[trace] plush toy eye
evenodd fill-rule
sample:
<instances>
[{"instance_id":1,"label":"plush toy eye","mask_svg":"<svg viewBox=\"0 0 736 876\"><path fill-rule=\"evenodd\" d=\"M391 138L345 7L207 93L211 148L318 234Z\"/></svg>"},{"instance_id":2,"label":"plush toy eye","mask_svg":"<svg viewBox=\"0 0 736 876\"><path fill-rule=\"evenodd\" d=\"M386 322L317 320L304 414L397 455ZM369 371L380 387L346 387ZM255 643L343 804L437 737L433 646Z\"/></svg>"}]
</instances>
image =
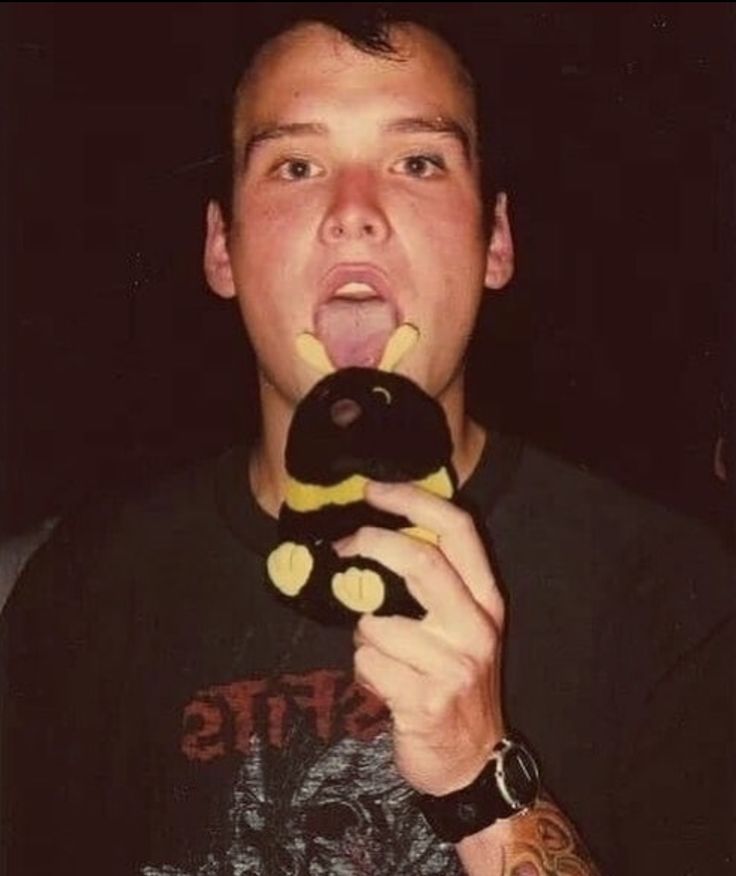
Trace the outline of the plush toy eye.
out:
<instances>
[{"instance_id":1,"label":"plush toy eye","mask_svg":"<svg viewBox=\"0 0 736 876\"><path fill-rule=\"evenodd\" d=\"M385 398L385 402L390 405L392 402L392 398L391 394L385 387L381 386L376 386L372 388L372 392L382 396Z\"/></svg>"}]
</instances>

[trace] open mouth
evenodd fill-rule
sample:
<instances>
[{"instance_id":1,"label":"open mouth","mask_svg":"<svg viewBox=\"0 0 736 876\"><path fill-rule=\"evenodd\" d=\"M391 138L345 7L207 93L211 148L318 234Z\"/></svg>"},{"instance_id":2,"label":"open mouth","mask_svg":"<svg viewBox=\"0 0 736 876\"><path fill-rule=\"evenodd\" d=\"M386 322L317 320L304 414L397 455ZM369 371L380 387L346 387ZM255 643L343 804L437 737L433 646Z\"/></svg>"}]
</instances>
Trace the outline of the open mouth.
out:
<instances>
[{"instance_id":1,"label":"open mouth","mask_svg":"<svg viewBox=\"0 0 736 876\"><path fill-rule=\"evenodd\" d=\"M377 367L387 344L400 322L400 314L392 299L390 288L381 273L370 267L352 267L344 266L330 271L326 297L317 307L314 320L315 334L324 346L331 361L336 368L355 366L364 367Z\"/></svg>"},{"instance_id":2,"label":"open mouth","mask_svg":"<svg viewBox=\"0 0 736 876\"><path fill-rule=\"evenodd\" d=\"M338 298L342 300L357 301L364 301L374 299L379 299L384 300L382 294L375 289L371 284L362 282L350 281L337 288L333 294L332 298Z\"/></svg>"}]
</instances>

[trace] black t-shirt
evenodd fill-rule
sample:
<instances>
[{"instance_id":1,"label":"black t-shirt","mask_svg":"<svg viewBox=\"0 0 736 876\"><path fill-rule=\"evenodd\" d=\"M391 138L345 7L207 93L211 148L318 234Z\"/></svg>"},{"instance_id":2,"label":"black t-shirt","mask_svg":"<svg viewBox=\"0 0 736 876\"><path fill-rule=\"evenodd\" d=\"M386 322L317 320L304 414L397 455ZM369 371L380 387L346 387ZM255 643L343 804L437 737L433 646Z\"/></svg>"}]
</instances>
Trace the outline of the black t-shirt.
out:
<instances>
[{"instance_id":1,"label":"black t-shirt","mask_svg":"<svg viewBox=\"0 0 736 876\"><path fill-rule=\"evenodd\" d=\"M392 764L389 715L382 705L352 680L352 633L321 627L281 606L264 582L264 558L276 542L275 522L257 507L248 489L245 451L233 450L133 500L106 505L60 528L29 565L4 611L1 632L4 662L3 827L7 876L57 872L184 876L224 874L461 874L454 847L433 837ZM540 758L545 786L577 825L605 873L718 874L734 869L733 565L710 532L517 442L492 435L481 464L461 493L486 534L509 609L504 672L507 722L529 740Z\"/></svg>"}]
</instances>

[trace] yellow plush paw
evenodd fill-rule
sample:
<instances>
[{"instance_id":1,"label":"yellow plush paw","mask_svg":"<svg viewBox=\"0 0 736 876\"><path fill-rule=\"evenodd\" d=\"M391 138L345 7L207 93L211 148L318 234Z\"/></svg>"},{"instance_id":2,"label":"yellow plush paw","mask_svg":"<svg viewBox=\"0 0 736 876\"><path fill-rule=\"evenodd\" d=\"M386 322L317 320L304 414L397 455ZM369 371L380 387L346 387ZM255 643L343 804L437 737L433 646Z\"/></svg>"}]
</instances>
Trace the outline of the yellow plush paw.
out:
<instances>
[{"instance_id":1,"label":"yellow plush paw","mask_svg":"<svg viewBox=\"0 0 736 876\"><path fill-rule=\"evenodd\" d=\"M371 570L349 567L346 571L334 575L331 584L333 593L337 600L351 610L360 613L369 613L378 609L383 603L385 596L385 585L379 574Z\"/></svg>"},{"instance_id":2,"label":"yellow plush paw","mask_svg":"<svg viewBox=\"0 0 736 876\"><path fill-rule=\"evenodd\" d=\"M270 580L283 594L292 597L296 596L308 581L314 564L314 560L309 550L306 546L288 542L284 542L271 552L267 561L267 569Z\"/></svg>"}]
</instances>

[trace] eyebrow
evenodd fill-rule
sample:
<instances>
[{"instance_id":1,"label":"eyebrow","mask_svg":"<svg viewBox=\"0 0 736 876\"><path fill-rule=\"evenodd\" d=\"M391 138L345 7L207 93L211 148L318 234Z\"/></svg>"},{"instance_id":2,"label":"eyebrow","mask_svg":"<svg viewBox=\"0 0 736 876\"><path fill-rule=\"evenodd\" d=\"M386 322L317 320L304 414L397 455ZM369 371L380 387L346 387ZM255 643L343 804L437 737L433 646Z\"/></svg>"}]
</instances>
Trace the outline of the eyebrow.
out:
<instances>
[{"instance_id":1,"label":"eyebrow","mask_svg":"<svg viewBox=\"0 0 736 876\"><path fill-rule=\"evenodd\" d=\"M459 141L466 158L470 160L471 150L471 137L466 127L454 119L441 116L431 117L413 117L399 118L388 122L384 129L391 133L432 133L451 136Z\"/></svg>"},{"instance_id":2,"label":"eyebrow","mask_svg":"<svg viewBox=\"0 0 736 876\"><path fill-rule=\"evenodd\" d=\"M432 117L417 116L392 119L383 126L384 131L390 133L428 133L451 136L458 140L468 161L471 157L471 137L466 127L454 119L441 116ZM293 122L267 125L257 130L248 138L243 151L243 166L247 165L249 158L256 147L263 142L289 137L308 136L326 136L329 132L328 126L318 122Z\"/></svg>"},{"instance_id":3,"label":"eyebrow","mask_svg":"<svg viewBox=\"0 0 736 876\"><path fill-rule=\"evenodd\" d=\"M280 139L292 136L325 136L328 132L327 126L321 123L313 122L294 122L287 123L267 125L255 131L247 140L243 152L243 166L246 166L253 151L260 144L267 141Z\"/></svg>"}]
</instances>

